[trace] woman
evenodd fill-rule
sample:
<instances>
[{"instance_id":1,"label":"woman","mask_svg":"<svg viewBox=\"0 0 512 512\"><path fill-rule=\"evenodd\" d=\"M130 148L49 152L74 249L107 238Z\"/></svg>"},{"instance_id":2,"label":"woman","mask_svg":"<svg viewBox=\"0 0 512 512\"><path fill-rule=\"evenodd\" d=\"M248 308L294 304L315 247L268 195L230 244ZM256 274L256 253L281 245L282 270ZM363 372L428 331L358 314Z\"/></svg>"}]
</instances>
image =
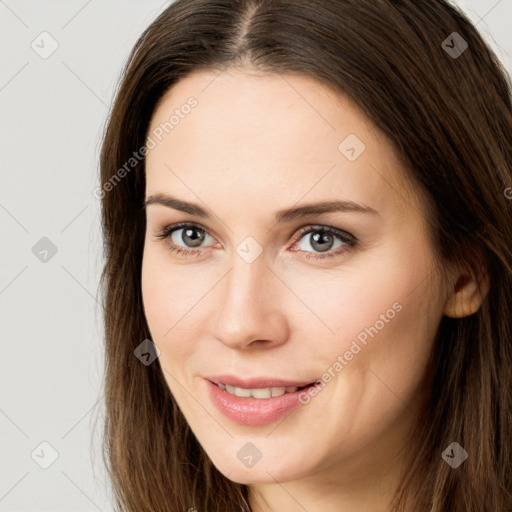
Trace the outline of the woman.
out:
<instances>
[{"instance_id":1,"label":"woman","mask_svg":"<svg viewBox=\"0 0 512 512\"><path fill-rule=\"evenodd\" d=\"M509 76L465 15L443 0L425 2L379 0L176 0L143 33L127 62L106 131L101 156L101 197L106 259L103 275L106 339L106 390L105 456L120 511L403 511L427 512L512 511L512 335L510 330L512 275L512 145L512 112Z\"/></svg>"}]
</instances>

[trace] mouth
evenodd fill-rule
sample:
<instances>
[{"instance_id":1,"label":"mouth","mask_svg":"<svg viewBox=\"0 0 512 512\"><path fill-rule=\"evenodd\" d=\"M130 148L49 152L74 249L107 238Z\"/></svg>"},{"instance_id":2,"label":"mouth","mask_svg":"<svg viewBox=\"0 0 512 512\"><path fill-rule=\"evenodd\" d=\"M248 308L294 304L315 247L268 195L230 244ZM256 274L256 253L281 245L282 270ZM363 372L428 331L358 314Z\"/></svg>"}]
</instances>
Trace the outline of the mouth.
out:
<instances>
[{"instance_id":1,"label":"mouth","mask_svg":"<svg viewBox=\"0 0 512 512\"><path fill-rule=\"evenodd\" d=\"M320 381L306 381L278 379L267 377L245 379L229 375L214 376L206 377L211 383L230 394L242 398L247 398L266 399L300 391Z\"/></svg>"},{"instance_id":2,"label":"mouth","mask_svg":"<svg viewBox=\"0 0 512 512\"><path fill-rule=\"evenodd\" d=\"M276 379L255 379L243 382L239 379L227 376L221 377L209 377L204 379L210 399L220 412L229 419L240 425L251 426L259 426L273 423L300 405L300 396L306 389L315 385L319 380L313 382L287 381Z\"/></svg>"},{"instance_id":3,"label":"mouth","mask_svg":"<svg viewBox=\"0 0 512 512\"><path fill-rule=\"evenodd\" d=\"M240 387L221 382L215 383L211 382L216 385L221 389L234 396L242 398L269 399L269 398L282 396L282 395L301 391L313 385L315 383L311 383L303 386L278 386L272 387L248 388Z\"/></svg>"}]
</instances>

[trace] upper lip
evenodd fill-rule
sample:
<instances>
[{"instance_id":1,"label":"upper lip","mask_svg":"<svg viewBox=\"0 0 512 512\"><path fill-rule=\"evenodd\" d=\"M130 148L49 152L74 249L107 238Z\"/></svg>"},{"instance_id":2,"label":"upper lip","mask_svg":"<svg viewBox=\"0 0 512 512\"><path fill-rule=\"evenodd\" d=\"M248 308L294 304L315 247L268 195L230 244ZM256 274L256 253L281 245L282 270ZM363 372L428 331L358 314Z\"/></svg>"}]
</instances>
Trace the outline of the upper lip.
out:
<instances>
[{"instance_id":1,"label":"upper lip","mask_svg":"<svg viewBox=\"0 0 512 512\"><path fill-rule=\"evenodd\" d=\"M258 389L276 387L303 387L313 383L314 381L287 380L270 377L256 377L245 379L231 375L213 375L204 377L206 379L215 384L220 384L218 383L226 384L245 389Z\"/></svg>"}]
</instances>

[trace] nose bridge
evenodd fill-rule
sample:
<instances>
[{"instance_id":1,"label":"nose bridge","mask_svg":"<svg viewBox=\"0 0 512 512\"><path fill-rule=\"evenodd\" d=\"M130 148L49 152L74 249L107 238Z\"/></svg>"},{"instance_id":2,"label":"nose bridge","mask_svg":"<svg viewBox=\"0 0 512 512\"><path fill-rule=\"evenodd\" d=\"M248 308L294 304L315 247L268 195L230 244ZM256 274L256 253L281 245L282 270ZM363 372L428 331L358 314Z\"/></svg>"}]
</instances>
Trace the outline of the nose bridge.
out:
<instances>
[{"instance_id":1,"label":"nose bridge","mask_svg":"<svg viewBox=\"0 0 512 512\"><path fill-rule=\"evenodd\" d=\"M234 348L240 348L251 343L256 340L276 341L282 337L283 333L278 332L284 325L277 299L276 279L272 272L267 268L267 261L262 253L253 261L233 252L232 266L222 285L215 334L218 339Z\"/></svg>"},{"instance_id":2,"label":"nose bridge","mask_svg":"<svg viewBox=\"0 0 512 512\"><path fill-rule=\"evenodd\" d=\"M272 274L268 269L263 254L251 262L248 262L238 255L233 255L232 269L226 277L223 299L221 309L228 309L233 312L241 312L250 313L253 317L260 312L265 303L262 299L268 293L268 289L271 284L269 280Z\"/></svg>"}]
</instances>

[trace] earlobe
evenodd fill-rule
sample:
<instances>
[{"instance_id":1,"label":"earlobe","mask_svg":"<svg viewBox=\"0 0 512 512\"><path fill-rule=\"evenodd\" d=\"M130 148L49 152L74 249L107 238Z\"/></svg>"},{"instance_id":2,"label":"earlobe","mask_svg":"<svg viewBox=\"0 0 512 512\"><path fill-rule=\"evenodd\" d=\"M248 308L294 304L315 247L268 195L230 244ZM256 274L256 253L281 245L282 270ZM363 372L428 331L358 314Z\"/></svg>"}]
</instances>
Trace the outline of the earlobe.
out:
<instances>
[{"instance_id":1,"label":"earlobe","mask_svg":"<svg viewBox=\"0 0 512 512\"><path fill-rule=\"evenodd\" d=\"M473 314L478 311L490 288L490 280L486 269L482 268L479 276L474 276L473 274L461 273L458 278L453 291L449 296L445 305L444 314L449 317L456 318L462 318Z\"/></svg>"}]
</instances>

